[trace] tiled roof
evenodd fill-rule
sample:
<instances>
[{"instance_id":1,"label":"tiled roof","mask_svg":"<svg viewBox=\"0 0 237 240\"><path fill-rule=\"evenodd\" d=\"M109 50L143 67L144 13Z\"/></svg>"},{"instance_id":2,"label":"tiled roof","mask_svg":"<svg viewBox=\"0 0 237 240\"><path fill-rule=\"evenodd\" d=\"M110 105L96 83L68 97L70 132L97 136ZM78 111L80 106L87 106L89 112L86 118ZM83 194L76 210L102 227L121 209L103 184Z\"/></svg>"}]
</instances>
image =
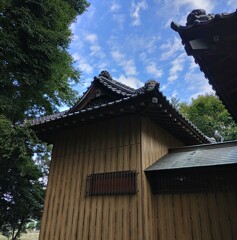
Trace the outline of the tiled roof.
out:
<instances>
[{"instance_id":1,"label":"tiled roof","mask_svg":"<svg viewBox=\"0 0 237 240\"><path fill-rule=\"evenodd\" d=\"M174 108L159 89L159 84L152 80L147 82L144 87L137 89L133 89L106 77L102 76L95 78L95 81L101 81L108 88L116 92L126 92L125 96L123 95L118 99L104 103L83 108L77 111L66 111L52 115L32 120L32 127L38 132L48 132L71 126L79 125L85 122L89 122L108 117L111 117L111 112L113 112L114 116L119 116L129 114L142 114L147 116L151 119L156 122L172 134L183 140L188 145L193 144L207 143L211 141L194 125Z\"/></svg>"},{"instance_id":2,"label":"tiled roof","mask_svg":"<svg viewBox=\"0 0 237 240\"><path fill-rule=\"evenodd\" d=\"M166 170L179 169L199 167L215 166L222 165L233 164L237 164L237 141L230 142L221 143L213 144L209 144L187 147L172 149L170 149L168 154L167 154L145 170L146 172L155 171Z\"/></svg>"},{"instance_id":3,"label":"tiled roof","mask_svg":"<svg viewBox=\"0 0 237 240\"><path fill-rule=\"evenodd\" d=\"M135 94L137 90L128 86L117 81L111 78L112 79L109 79L104 76L98 76L100 77L95 77L95 79L97 79L105 86L109 88L113 91L114 91L120 94L121 93L123 93L125 95Z\"/></svg>"},{"instance_id":4,"label":"tiled roof","mask_svg":"<svg viewBox=\"0 0 237 240\"><path fill-rule=\"evenodd\" d=\"M117 99L127 97L132 95L130 94L136 94L137 90L128 86L125 85L113 79L107 71L102 71L99 75L98 77L94 77L94 79L91 83L91 84L83 94L82 96L76 104L70 109L69 108L69 112L73 112L78 110L78 108L81 104L88 96L93 86L94 85L98 83L105 87L108 90L112 93L116 95L115 99Z\"/></svg>"},{"instance_id":5,"label":"tiled roof","mask_svg":"<svg viewBox=\"0 0 237 240\"><path fill-rule=\"evenodd\" d=\"M50 115L37 118L32 120L32 125L37 125L56 120L57 119L64 118L67 116L77 115L83 112L90 111L94 109L102 108L108 106L128 100L130 97L133 98L140 94L144 94L146 90L145 86L141 87L142 88L136 89L132 88L113 79L110 77L105 77L110 75L107 71L103 71L102 71L100 75L98 77L94 77L94 79L92 83L91 81L91 86L94 82L98 81L103 84L106 88L121 95L121 98L117 100L109 102L83 109L79 111L72 112L71 109L73 109L75 106L68 110ZM86 96L88 91L91 87L88 87L86 92L84 92L82 98L79 99L78 103L74 104L76 105ZM185 120L189 121L191 125L192 123L187 119ZM106 72L106 75L103 74L105 72ZM193 127L195 128L194 124Z\"/></svg>"},{"instance_id":6,"label":"tiled roof","mask_svg":"<svg viewBox=\"0 0 237 240\"><path fill-rule=\"evenodd\" d=\"M237 70L236 66L237 58L237 11L230 14L208 14L203 10L195 10L188 14L186 26L181 26L173 22L171 23L171 27L178 32L182 40L185 49L188 55L194 56L195 61L200 67L200 69L213 87L220 99L226 107L236 122L237 122L237 80L236 82Z\"/></svg>"},{"instance_id":7,"label":"tiled roof","mask_svg":"<svg viewBox=\"0 0 237 240\"><path fill-rule=\"evenodd\" d=\"M50 115L45 116L38 118L34 119L31 121L31 125L37 125L48 122L53 121L57 119L59 119L67 115L68 111L67 109L66 111L64 111Z\"/></svg>"},{"instance_id":8,"label":"tiled roof","mask_svg":"<svg viewBox=\"0 0 237 240\"><path fill-rule=\"evenodd\" d=\"M171 22L171 28L175 31L180 32L185 31L191 29L202 27L206 25L208 25L218 21L224 21L236 16L237 15L237 11L232 13L209 14L208 15L204 9L196 9L198 10L193 10L187 17L187 21L186 26L182 26L174 22Z\"/></svg>"},{"instance_id":9,"label":"tiled roof","mask_svg":"<svg viewBox=\"0 0 237 240\"><path fill-rule=\"evenodd\" d=\"M132 94L134 95L130 95L130 97L121 98L121 99L106 103L90 107L74 112L65 111L58 113L42 117L38 118L32 120L32 126L39 125L52 121L58 120L61 119L68 117L75 116L80 115L78 114L89 112L93 110L102 109L108 106L110 106L123 102L128 101L128 100L137 96L137 94Z\"/></svg>"}]
</instances>

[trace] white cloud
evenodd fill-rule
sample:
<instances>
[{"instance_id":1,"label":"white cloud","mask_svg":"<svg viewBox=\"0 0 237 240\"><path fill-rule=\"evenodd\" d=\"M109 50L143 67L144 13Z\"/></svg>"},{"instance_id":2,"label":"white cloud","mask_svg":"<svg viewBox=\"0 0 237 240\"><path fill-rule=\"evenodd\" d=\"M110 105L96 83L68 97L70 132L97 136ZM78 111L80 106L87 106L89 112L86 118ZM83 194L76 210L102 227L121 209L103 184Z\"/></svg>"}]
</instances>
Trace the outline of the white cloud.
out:
<instances>
[{"instance_id":1,"label":"white cloud","mask_svg":"<svg viewBox=\"0 0 237 240\"><path fill-rule=\"evenodd\" d=\"M167 89L168 85L167 84L163 84L165 85L162 85L160 89L162 92Z\"/></svg>"},{"instance_id":2,"label":"white cloud","mask_svg":"<svg viewBox=\"0 0 237 240\"><path fill-rule=\"evenodd\" d=\"M121 29L123 28L123 25L126 19L126 15L123 13L119 12L121 8L121 5L116 2L112 2L112 4L110 3L111 5L109 11L112 15L112 20L116 22Z\"/></svg>"},{"instance_id":3,"label":"white cloud","mask_svg":"<svg viewBox=\"0 0 237 240\"><path fill-rule=\"evenodd\" d=\"M175 12L180 14L182 8L182 10L184 10L183 8L191 10L192 9L204 9L209 13L214 9L215 5L214 1L212 0L175 0L171 1L169 0L165 0L164 3L164 5L167 10L171 10L173 13Z\"/></svg>"},{"instance_id":4,"label":"white cloud","mask_svg":"<svg viewBox=\"0 0 237 240\"><path fill-rule=\"evenodd\" d=\"M77 22L76 21L72 23L69 28L71 30L72 34L74 34L76 30L77 24Z\"/></svg>"},{"instance_id":5,"label":"white cloud","mask_svg":"<svg viewBox=\"0 0 237 240\"><path fill-rule=\"evenodd\" d=\"M186 58L186 54L184 53L181 54L171 62L172 67L170 68L169 73L168 82L172 82L179 78L179 72L181 72L183 70L184 66L183 67L184 63L184 62Z\"/></svg>"},{"instance_id":6,"label":"white cloud","mask_svg":"<svg viewBox=\"0 0 237 240\"><path fill-rule=\"evenodd\" d=\"M189 100L193 99L191 98L196 98L200 95L203 95L207 93L214 93L214 92L211 85L209 84L207 78L206 80L202 72L194 73L195 72L190 72L186 74L184 78L187 85L187 90L192 93Z\"/></svg>"},{"instance_id":7,"label":"white cloud","mask_svg":"<svg viewBox=\"0 0 237 240\"><path fill-rule=\"evenodd\" d=\"M154 62L150 62L146 67L146 70L149 74L153 75L151 76L155 78L159 78L161 77L163 73L162 69L158 68Z\"/></svg>"},{"instance_id":8,"label":"white cloud","mask_svg":"<svg viewBox=\"0 0 237 240\"><path fill-rule=\"evenodd\" d=\"M74 61L80 61L78 60L82 57L77 53L75 53L73 54L72 55Z\"/></svg>"},{"instance_id":9,"label":"white cloud","mask_svg":"<svg viewBox=\"0 0 237 240\"><path fill-rule=\"evenodd\" d=\"M112 15L112 19L116 22L117 22L120 28L123 28L123 25L126 19L125 15L123 14L119 14L117 13Z\"/></svg>"},{"instance_id":10,"label":"white cloud","mask_svg":"<svg viewBox=\"0 0 237 240\"><path fill-rule=\"evenodd\" d=\"M124 60L124 55L117 50L113 51L112 50L111 54L114 60L118 62L120 62Z\"/></svg>"},{"instance_id":11,"label":"white cloud","mask_svg":"<svg viewBox=\"0 0 237 240\"><path fill-rule=\"evenodd\" d=\"M101 47L98 43L98 38L97 34L93 33L84 33L84 40L89 44L90 56L101 58L101 59L105 57L105 53L103 51Z\"/></svg>"},{"instance_id":12,"label":"white cloud","mask_svg":"<svg viewBox=\"0 0 237 240\"><path fill-rule=\"evenodd\" d=\"M93 73L93 67L89 64L82 61L80 61L78 65L78 68L83 72L89 74Z\"/></svg>"},{"instance_id":13,"label":"white cloud","mask_svg":"<svg viewBox=\"0 0 237 240\"><path fill-rule=\"evenodd\" d=\"M101 62L98 62L97 68L99 71L100 73L102 70L106 70L106 69L108 66L107 62L103 61L99 61Z\"/></svg>"},{"instance_id":14,"label":"white cloud","mask_svg":"<svg viewBox=\"0 0 237 240\"><path fill-rule=\"evenodd\" d=\"M148 57L146 52L142 52L139 54L139 58L142 62L147 63L148 61Z\"/></svg>"},{"instance_id":15,"label":"white cloud","mask_svg":"<svg viewBox=\"0 0 237 240\"><path fill-rule=\"evenodd\" d=\"M198 69L198 66L195 62L194 58L189 56L187 59L188 61L189 59L189 70L191 71L195 71L193 70Z\"/></svg>"},{"instance_id":16,"label":"white cloud","mask_svg":"<svg viewBox=\"0 0 237 240\"><path fill-rule=\"evenodd\" d=\"M236 0L228 0L227 3L229 5L235 5L236 4Z\"/></svg>"},{"instance_id":17,"label":"white cloud","mask_svg":"<svg viewBox=\"0 0 237 240\"><path fill-rule=\"evenodd\" d=\"M151 36L148 40L147 38L146 44L146 48L148 52L148 53L152 53L155 52L156 49L158 44L157 43L160 39L161 41L161 37L158 35L155 35Z\"/></svg>"},{"instance_id":18,"label":"white cloud","mask_svg":"<svg viewBox=\"0 0 237 240\"><path fill-rule=\"evenodd\" d=\"M154 53L158 48L159 44L161 41L162 40L160 35L156 33L148 34L142 34L141 31L138 35L138 33L128 34L124 40L123 46L131 53L140 54L142 51L147 53L148 54Z\"/></svg>"},{"instance_id":19,"label":"white cloud","mask_svg":"<svg viewBox=\"0 0 237 240\"><path fill-rule=\"evenodd\" d=\"M162 51L160 58L162 60L167 60L171 58L174 58L176 53L180 51L183 51L183 47L180 39L176 37L172 37L174 38L170 39L165 43L160 46L160 48Z\"/></svg>"},{"instance_id":20,"label":"white cloud","mask_svg":"<svg viewBox=\"0 0 237 240\"><path fill-rule=\"evenodd\" d=\"M118 50L115 50L111 51L112 58L115 60L118 65L122 67L124 71L127 76L136 75L137 73L136 67L134 62L135 61L131 59L127 59L127 57L119 51Z\"/></svg>"},{"instance_id":21,"label":"white cloud","mask_svg":"<svg viewBox=\"0 0 237 240\"><path fill-rule=\"evenodd\" d=\"M132 17L132 25L134 26L138 26L142 23L141 22L140 18L141 10L146 10L148 6L145 0L143 0L141 1L136 4L135 4L133 0L132 3L131 8L131 12L130 16Z\"/></svg>"},{"instance_id":22,"label":"white cloud","mask_svg":"<svg viewBox=\"0 0 237 240\"><path fill-rule=\"evenodd\" d=\"M205 9L207 13L207 14L212 12L216 6L218 1L208 0L172 0L174 1L167 0L163 0L160 6L157 11L157 15L161 18L163 19L163 28L170 28L170 23L173 21L177 22L178 24L185 25L187 16L192 10L197 9ZM235 0L229 0L232 1L237 1Z\"/></svg>"},{"instance_id":23,"label":"white cloud","mask_svg":"<svg viewBox=\"0 0 237 240\"><path fill-rule=\"evenodd\" d=\"M71 41L70 48L78 49L76 50L78 51L84 47L84 41L82 41L82 39L78 34L74 33L71 38Z\"/></svg>"},{"instance_id":24,"label":"white cloud","mask_svg":"<svg viewBox=\"0 0 237 240\"><path fill-rule=\"evenodd\" d=\"M119 9L120 11L121 5L117 4L119 3L113 2L110 8L110 11L113 12L117 12Z\"/></svg>"},{"instance_id":25,"label":"white cloud","mask_svg":"<svg viewBox=\"0 0 237 240\"><path fill-rule=\"evenodd\" d=\"M101 47L98 45L92 45L91 47L90 45L91 54L89 55L93 55L91 56L96 55L97 55L97 53L101 51Z\"/></svg>"},{"instance_id":26,"label":"white cloud","mask_svg":"<svg viewBox=\"0 0 237 240\"><path fill-rule=\"evenodd\" d=\"M121 74L118 78L114 78L118 81L126 85L136 89L141 87L144 86L144 83L137 79L138 78L132 77L128 77L122 74L122 76Z\"/></svg>"},{"instance_id":27,"label":"white cloud","mask_svg":"<svg viewBox=\"0 0 237 240\"><path fill-rule=\"evenodd\" d=\"M88 64L86 60L77 53L73 54L72 56L77 65L76 67L80 69L79 70L83 72L84 73L89 74L93 73L94 69L93 68L90 64Z\"/></svg>"},{"instance_id":28,"label":"white cloud","mask_svg":"<svg viewBox=\"0 0 237 240\"><path fill-rule=\"evenodd\" d=\"M180 8L181 7L184 5L189 5L191 8L196 9L205 9L207 12L208 13L212 11L214 7L214 5L213 0L175 0L175 2L176 6Z\"/></svg>"},{"instance_id":29,"label":"white cloud","mask_svg":"<svg viewBox=\"0 0 237 240\"><path fill-rule=\"evenodd\" d=\"M129 60L121 62L121 66L122 66L125 72L128 76L135 75L137 74L136 68L135 64L133 60Z\"/></svg>"},{"instance_id":30,"label":"white cloud","mask_svg":"<svg viewBox=\"0 0 237 240\"><path fill-rule=\"evenodd\" d=\"M96 45L91 45L90 48L90 56L98 57L102 59L103 58L105 57L105 53L103 52L101 47L99 45L95 44Z\"/></svg>"},{"instance_id":31,"label":"white cloud","mask_svg":"<svg viewBox=\"0 0 237 240\"><path fill-rule=\"evenodd\" d=\"M85 41L86 41L92 44L96 43L98 39L97 35L93 33L87 33L87 35L86 33L84 37Z\"/></svg>"}]
</instances>

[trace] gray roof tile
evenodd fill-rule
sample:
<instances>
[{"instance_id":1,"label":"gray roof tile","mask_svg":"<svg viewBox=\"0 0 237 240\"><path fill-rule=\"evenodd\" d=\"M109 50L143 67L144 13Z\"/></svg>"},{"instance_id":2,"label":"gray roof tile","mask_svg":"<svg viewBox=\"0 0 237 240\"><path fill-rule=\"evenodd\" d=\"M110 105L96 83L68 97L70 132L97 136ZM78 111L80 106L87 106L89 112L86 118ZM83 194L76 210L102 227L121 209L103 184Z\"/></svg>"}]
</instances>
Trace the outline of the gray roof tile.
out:
<instances>
[{"instance_id":1,"label":"gray roof tile","mask_svg":"<svg viewBox=\"0 0 237 240\"><path fill-rule=\"evenodd\" d=\"M187 147L174 149L171 149L168 154L167 154L157 161L152 165L145 170L146 172L155 171L165 170L178 169L198 167L203 167L220 165L233 164L237 164L237 141L233 141L231 142L219 143L217 144L199 145L191 147Z\"/></svg>"},{"instance_id":2,"label":"gray roof tile","mask_svg":"<svg viewBox=\"0 0 237 240\"><path fill-rule=\"evenodd\" d=\"M107 85L113 86L114 91L120 92L120 98L109 102L105 102L78 110L71 111L70 110L37 119L32 120L31 125L38 128L41 127L46 127L48 126L43 126L44 124L56 121L60 121L62 118L66 121L76 117L80 118L82 114L88 113L93 114L93 110L100 109L103 111L112 106L116 107L118 104L122 104L126 102L133 101L140 96L146 98L153 95L159 100L159 105L153 106L155 108L151 112L151 119L156 121L169 131L173 129L178 137L181 137L179 134L183 134L182 138L187 142L189 138L193 139L197 143L210 142L208 138L200 131L187 119L174 108L169 102L159 89L159 85L157 82L154 86L154 80L152 86L145 86L136 90L119 83L112 79L106 79L102 76L98 77L100 78L95 78L96 81L100 80ZM138 109L145 107L138 103ZM165 112L160 111L160 107L165 109ZM147 109L147 113L149 116L149 110ZM177 119L180 124L176 123ZM182 126L185 129L181 129ZM188 128L188 132L186 131Z\"/></svg>"}]
</instances>

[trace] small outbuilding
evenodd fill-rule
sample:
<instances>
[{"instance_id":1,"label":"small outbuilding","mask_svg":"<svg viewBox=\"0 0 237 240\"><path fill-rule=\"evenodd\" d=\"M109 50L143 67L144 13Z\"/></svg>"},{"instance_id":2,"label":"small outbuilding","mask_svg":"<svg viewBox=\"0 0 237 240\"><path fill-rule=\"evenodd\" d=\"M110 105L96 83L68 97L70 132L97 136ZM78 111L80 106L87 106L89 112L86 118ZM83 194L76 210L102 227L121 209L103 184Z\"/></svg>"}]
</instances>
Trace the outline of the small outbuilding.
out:
<instances>
[{"instance_id":1,"label":"small outbuilding","mask_svg":"<svg viewBox=\"0 0 237 240\"><path fill-rule=\"evenodd\" d=\"M174 108L159 89L159 84L155 81L148 81L145 86L138 89L131 88L114 80L108 72L104 71L92 81L91 85L76 104L68 111L33 120L32 127L36 132L39 138L54 145L40 234L40 240L78 240L112 239L135 240L153 240L161 239L166 240L215 239L235 239L237 234L237 206L236 202L237 198L236 184L237 142L210 145L210 140L187 119Z\"/></svg>"}]
</instances>

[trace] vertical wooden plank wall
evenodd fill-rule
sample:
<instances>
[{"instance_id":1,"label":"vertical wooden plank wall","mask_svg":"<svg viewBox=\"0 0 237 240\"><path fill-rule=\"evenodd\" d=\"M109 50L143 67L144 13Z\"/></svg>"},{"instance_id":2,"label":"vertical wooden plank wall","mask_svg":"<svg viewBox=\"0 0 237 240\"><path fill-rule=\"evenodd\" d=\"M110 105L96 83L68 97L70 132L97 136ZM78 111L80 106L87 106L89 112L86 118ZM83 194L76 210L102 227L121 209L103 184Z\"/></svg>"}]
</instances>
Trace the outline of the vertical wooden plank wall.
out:
<instances>
[{"instance_id":1,"label":"vertical wooden plank wall","mask_svg":"<svg viewBox=\"0 0 237 240\"><path fill-rule=\"evenodd\" d=\"M149 240L191 240L232 240L237 239L237 192L202 193L176 194L164 194L152 195L148 182L143 173L142 178L142 186L144 226L144 236ZM144 117L141 126L141 142L142 168L143 170L167 153L169 148L178 147L183 145L182 143L150 120Z\"/></svg>"},{"instance_id":2,"label":"vertical wooden plank wall","mask_svg":"<svg viewBox=\"0 0 237 240\"><path fill-rule=\"evenodd\" d=\"M68 131L60 134L54 147L47 192L46 196L40 236L40 240L91 240L106 240L120 239L137 240L144 240L143 236L141 190L141 166L140 162L141 158L140 133L140 118L136 116L115 119L89 125ZM88 174L115 171L121 171L124 170L136 170L139 172L138 177L138 186L139 190L136 195L116 196L96 196L92 197L86 196L86 181Z\"/></svg>"},{"instance_id":3,"label":"vertical wooden plank wall","mask_svg":"<svg viewBox=\"0 0 237 240\"><path fill-rule=\"evenodd\" d=\"M157 239L162 240L188 240L192 239L197 240L235 240L237 235L237 192L224 192L222 193L200 193L178 194L172 194L156 195L153 203L157 206L156 210L157 228Z\"/></svg>"},{"instance_id":4,"label":"vertical wooden plank wall","mask_svg":"<svg viewBox=\"0 0 237 240\"><path fill-rule=\"evenodd\" d=\"M157 224L156 217L157 208L155 200L155 196L151 192L151 190L147 179L144 173L144 170L155 162L167 153L169 148L183 146L183 143L174 137L155 123L149 119L143 116L141 123L141 151L142 161L141 159L142 167L141 165L142 171L142 197L143 205L144 233L145 239L150 240L157 240Z\"/></svg>"},{"instance_id":5,"label":"vertical wooden plank wall","mask_svg":"<svg viewBox=\"0 0 237 240\"><path fill-rule=\"evenodd\" d=\"M100 240L115 240L180 240L201 239L205 240L236 239L237 233L237 194L228 192L222 193L176 194L156 195L152 194L146 177L143 171L154 162L167 153L168 148L182 146L182 143L149 119L136 116L131 116L93 124L68 131L60 134L54 147L42 221L40 236L40 240ZM138 170L138 194L131 196L104 196L90 197L86 196L86 179L89 174L125 170Z\"/></svg>"}]
</instances>

